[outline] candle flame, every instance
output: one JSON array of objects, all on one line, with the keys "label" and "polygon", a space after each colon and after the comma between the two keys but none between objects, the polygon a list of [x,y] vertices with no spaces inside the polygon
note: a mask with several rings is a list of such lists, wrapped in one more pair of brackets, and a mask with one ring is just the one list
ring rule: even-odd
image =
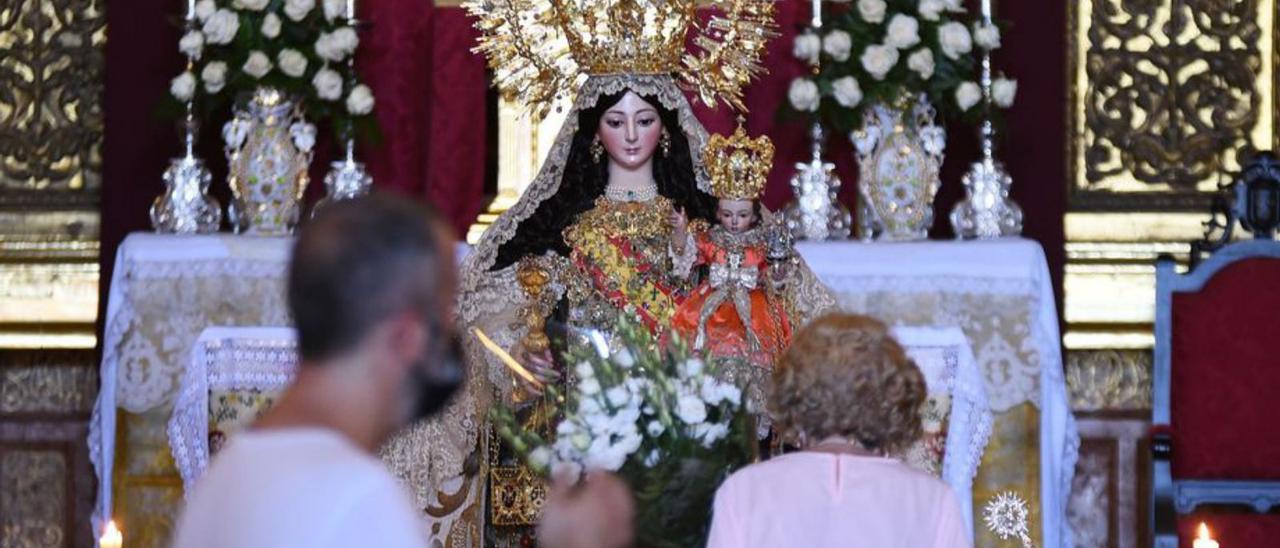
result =
[{"label": "candle flame", "polygon": [[1201,522],[1198,529],[1198,540],[1211,540],[1211,537],[1209,535],[1209,530],[1205,522]]},{"label": "candle flame", "polygon": [[481,343],[492,353],[510,369],[515,373],[538,388],[542,388],[543,384],[530,372],[513,358],[504,350],[495,343],[478,327],[473,327],[473,332]]},{"label": "candle flame", "polygon": [[105,526],[102,536],[99,543],[103,546],[120,546],[122,543],[122,534],[113,520],[109,520]]}]

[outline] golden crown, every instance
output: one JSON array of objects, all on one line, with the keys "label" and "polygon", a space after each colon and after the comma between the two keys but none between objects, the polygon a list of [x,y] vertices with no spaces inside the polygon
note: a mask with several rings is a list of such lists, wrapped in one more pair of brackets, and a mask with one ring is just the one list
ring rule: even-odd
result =
[{"label": "golden crown", "polygon": [[[702,26],[697,19],[698,0],[468,0],[464,3],[481,33],[476,51],[487,55],[497,85],[507,99],[520,101],[545,116],[551,103],[567,91],[576,90],[586,75],[674,73],[684,87],[694,90],[701,101],[714,107],[718,98],[744,111],[740,89],[762,71],[760,64],[766,41],[775,34],[773,0],[713,0],[700,2],[715,14]],[[697,33],[691,41],[686,40],[690,30]]]},{"label": "golden crown", "polygon": [[756,199],[766,186],[768,174],[771,169],[775,148],[768,136],[762,135],[754,139],[749,138],[740,123],[731,137],[715,134],[711,136],[703,156],[704,163],[709,173],[713,195],[722,199],[741,200]]}]

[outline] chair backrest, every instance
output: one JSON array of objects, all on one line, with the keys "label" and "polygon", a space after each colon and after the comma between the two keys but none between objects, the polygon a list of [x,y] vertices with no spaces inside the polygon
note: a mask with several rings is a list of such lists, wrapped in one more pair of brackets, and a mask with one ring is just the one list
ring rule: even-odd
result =
[{"label": "chair backrest", "polygon": [[1170,259],[1158,264],[1153,423],[1170,426],[1173,449],[1172,472],[1173,479],[1280,480],[1280,422],[1273,419],[1271,411],[1280,399],[1280,295],[1280,242],[1257,240],[1227,245],[1187,274],[1177,274]]},{"label": "chair backrest", "polygon": [[271,405],[278,394],[293,381],[297,366],[295,333],[293,329],[280,327],[210,327],[203,331],[193,347],[187,368],[184,373],[168,428],[170,448],[187,494],[203,473],[211,457],[231,433],[248,424]]}]

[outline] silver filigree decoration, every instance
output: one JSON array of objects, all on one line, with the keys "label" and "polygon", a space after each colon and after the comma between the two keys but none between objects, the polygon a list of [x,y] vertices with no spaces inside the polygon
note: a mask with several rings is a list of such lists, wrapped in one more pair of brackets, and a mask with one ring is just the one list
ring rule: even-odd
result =
[{"label": "silver filigree decoration", "polygon": [[822,160],[823,131],[820,125],[815,124],[812,129],[812,158],[810,162],[796,164],[796,172],[789,181],[796,199],[785,207],[784,214],[786,226],[794,237],[805,240],[847,239],[853,219],[850,213],[837,199],[841,183],[834,171],[834,164]]},{"label": "silver filigree decoration", "polygon": [[873,214],[876,228],[874,239],[897,241],[926,239],[933,222],[933,200],[941,184],[939,174],[945,151],[945,131],[935,123],[936,113],[923,94],[911,100],[903,99],[893,106],[878,102],[865,111],[862,127],[851,134],[859,165],[859,191],[866,207],[859,212]]},{"label": "silver filigree decoration", "polygon": [[985,504],[983,514],[985,524],[988,529],[1002,540],[1017,539],[1023,548],[1032,548],[1028,525],[1029,509],[1027,503],[1016,492],[1006,491],[1000,493]]}]

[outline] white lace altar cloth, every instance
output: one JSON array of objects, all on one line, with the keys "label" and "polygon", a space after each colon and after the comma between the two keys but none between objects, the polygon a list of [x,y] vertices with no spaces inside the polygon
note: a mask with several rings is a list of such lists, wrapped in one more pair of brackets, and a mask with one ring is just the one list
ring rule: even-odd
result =
[{"label": "white lace altar cloth", "polygon": [[971,531],[973,522],[973,504],[972,485],[990,436],[993,418],[980,371],[963,332],[959,328],[905,327],[894,327],[892,333],[924,374],[929,394],[945,393],[950,396],[951,406],[948,420],[945,449],[940,477],[951,486],[959,499],[963,516]]},{"label": "white lace altar cloth", "polygon": [[[217,420],[221,431],[240,426],[256,418],[252,416],[211,416],[211,397],[236,398],[270,398],[281,392],[292,382],[297,369],[296,336],[294,329],[281,327],[209,327],[201,333],[194,345],[189,363],[183,375],[168,427],[169,444],[176,466],[183,481],[184,494],[189,494],[197,479],[202,476],[210,457],[210,422]],[[219,406],[224,414],[242,407],[247,411],[264,411],[268,406],[255,401],[237,406],[233,402]]]},{"label": "white lace altar cloth", "polygon": [[[877,317],[891,325],[954,326],[963,330],[976,359],[995,418],[991,443],[984,455],[974,487],[974,501],[980,506],[1000,491],[1013,490],[1034,506],[1031,518],[1035,545],[1066,548],[1071,542],[1065,511],[1080,440],[1068,404],[1054,295],[1043,250],[1034,241],[1018,238],[976,241],[934,241],[899,243],[799,242],[796,247],[821,281],[833,290],[840,308]],[[986,531],[977,531],[975,546],[994,546],[997,540]]]}]

